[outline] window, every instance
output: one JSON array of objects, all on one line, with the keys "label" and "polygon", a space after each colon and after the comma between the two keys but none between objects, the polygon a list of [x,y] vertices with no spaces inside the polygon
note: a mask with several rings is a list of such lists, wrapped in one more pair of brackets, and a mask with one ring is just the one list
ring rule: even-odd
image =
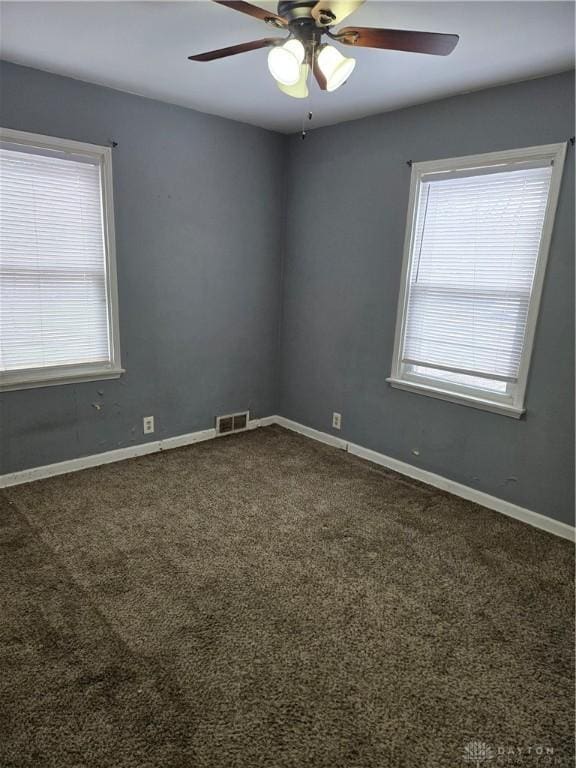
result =
[{"label": "window", "polygon": [[517,417],[524,413],[524,395],[539,302],[566,149],[565,144],[561,144],[469,157],[413,164],[407,230],[392,374],[388,380],[392,386]]},{"label": "window", "polygon": [[118,377],[121,373],[117,313],[111,156],[109,148],[4,129],[0,129],[0,389],[7,390],[61,383]]}]

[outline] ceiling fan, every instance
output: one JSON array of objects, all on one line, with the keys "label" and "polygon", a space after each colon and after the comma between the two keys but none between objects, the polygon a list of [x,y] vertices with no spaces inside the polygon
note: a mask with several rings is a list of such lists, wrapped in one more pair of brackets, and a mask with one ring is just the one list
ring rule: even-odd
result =
[{"label": "ceiling fan", "polygon": [[307,80],[311,70],[321,90],[334,91],[347,80],[355,66],[355,59],[344,56],[335,46],[321,42],[324,35],[342,45],[431,54],[445,56],[453,51],[459,39],[458,35],[365,27],[348,27],[332,32],[331,28],[339,24],[365,2],[364,0],[280,0],[276,14],[241,0],[212,0],[217,3],[260,20],[277,29],[288,31],[288,38],[268,37],[188,57],[192,61],[205,62],[263,48],[271,48],[268,57],[268,67],[279,88],[290,97],[303,98],[308,95]]}]

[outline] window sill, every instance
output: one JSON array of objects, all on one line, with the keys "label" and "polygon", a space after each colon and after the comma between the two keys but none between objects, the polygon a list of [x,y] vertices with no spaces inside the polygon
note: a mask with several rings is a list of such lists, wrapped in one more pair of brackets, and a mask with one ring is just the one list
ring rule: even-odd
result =
[{"label": "window sill", "polygon": [[518,419],[525,413],[525,409],[520,408],[504,403],[484,399],[470,395],[458,394],[447,390],[404,380],[392,378],[385,379],[392,387],[462,405],[464,405]]},{"label": "window sill", "polygon": [[14,391],[19,390],[85,382],[96,381],[119,378],[126,370],[119,368],[109,368],[107,369],[96,369],[70,372],[56,371],[50,373],[38,371],[25,373],[18,372],[0,377],[0,392]]}]

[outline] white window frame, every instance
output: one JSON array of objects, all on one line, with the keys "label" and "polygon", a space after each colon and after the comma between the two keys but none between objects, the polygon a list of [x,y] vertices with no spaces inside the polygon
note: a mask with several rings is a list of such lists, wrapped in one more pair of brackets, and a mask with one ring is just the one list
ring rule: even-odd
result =
[{"label": "white window frame", "polygon": [[[391,376],[385,380],[393,387],[455,403],[462,404],[520,419],[525,412],[525,394],[546,268],[560,189],[567,144],[562,143],[438,160],[413,163],[412,170],[396,326]],[[506,394],[492,393],[476,388],[447,383],[445,386],[436,379],[411,374],[402,360],[402,351],[406,321],[408,294],[408,281],[412,258],[420,185],[426,175],[502,165],[508,165],[512,169],[516,163],[525,163],[532,161],[550,161],[553,167],[547,204],[529,308],[523,349],[517,384]]]},{"label": "white window frame", "polygon": [[92,144],[9,129],[0,128],[0,140],[26,147],[43,150],[54,150],[72,155],[81,155],[96,161],[100,168],[101,180],[107,299],[110,352],[110,361],[106,363],[89,363],[65,365],[0,372],[0,391],[8,391],[72,383],[118,378],[126,371],[121,367],[115,239],[112,164],[112,148]]}]

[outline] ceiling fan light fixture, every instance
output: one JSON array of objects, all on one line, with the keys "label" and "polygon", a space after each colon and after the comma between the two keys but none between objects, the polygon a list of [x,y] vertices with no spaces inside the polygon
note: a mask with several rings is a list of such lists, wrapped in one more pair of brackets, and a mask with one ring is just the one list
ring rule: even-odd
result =
[{"label": "ceiling fan light fixture", "polygon": [[[332,92],[346,82],[356,66],[356,59],[345,57],[335,46],[321,43],[324,35],[342,45],[360,48],[400,51],[441,56],[448,56],[459,42],[459,35],[409,30],[368,27],[340,27],[341,22],[367,0],[279,0],[277,14],[245,0],[213,0],[217,4],[260,20],[286,32],[286,38],[267,37],[189,56],[189,60],[196,62],[208,62],[269,47],[268,67],[280,90],[293,98],[305,98],[308,94],[310,70],[320,90]],[[330,30],[333,26],[339,27],[335,34]]]},{"label": "ceiling fan light fixture", "polygon": [[277,81],[278,88],[285,94],[295,98],[306,98],[309,94],[307,83],[309,68],[307,64],[304,63],[300,65],[300,77],[296,84],[289,86],[283,84]]},{"label": "ceiling fan light fixture", "polygon": [[301,78],[301,66],[304,60],[305,52],[303,44],[295,38],[292,38],[282,45],[273,47],[268,54],[268,65],[270,72],[278,84],[285,86],[296,86]]},{"label": "ceiling fan light fixture", "polygon": [[343,56],[333,45],[323,45],[318,53],[317,62],[319,68],[326,79],[326,91],[333,91],[340,87],[349,77],[355,67],[356,63],[356,59]]}]

